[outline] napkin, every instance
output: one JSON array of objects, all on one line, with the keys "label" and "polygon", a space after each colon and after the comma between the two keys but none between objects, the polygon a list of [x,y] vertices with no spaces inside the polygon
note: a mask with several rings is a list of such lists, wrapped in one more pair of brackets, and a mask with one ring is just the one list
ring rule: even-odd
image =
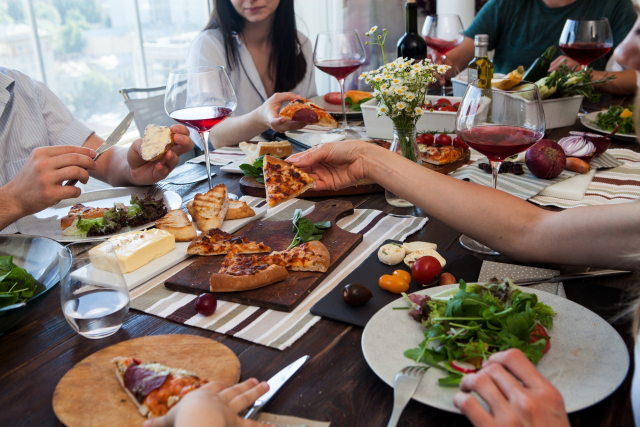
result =
[{"label": "napkin", "polygon": [[587,174],[580,174],[561,182],[549,186],[542,190],[538,195],[542,196],[546,196],[578,201],[583,199],[586,192],[596,172],[596,169],[591,169]]},{"label": "napkin", "polygon": [[258,417],[258,421],[264,423],[269,423],[273,424],[277,426],[287,426],[324,427],[329,427],[331,423],[329,422],[316,421],[297,417],[279,415],[267,413],[262,412]]}]

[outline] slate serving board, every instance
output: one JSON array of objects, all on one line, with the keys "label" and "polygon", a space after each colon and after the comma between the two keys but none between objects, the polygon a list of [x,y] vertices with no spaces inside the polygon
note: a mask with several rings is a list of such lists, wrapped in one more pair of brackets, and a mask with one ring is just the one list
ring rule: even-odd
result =
[{"label": "slate serving board", "polygon": [[[331,221],[331,227],[325,232],[321,241],[329,250],[331,259],[328,271],[324,273],[314,272],[289,272],[289,277],[285,280],[262,288],[246,291],[226,293],[213,293],[218,299],[275,310],[291,312],[362,240],[362,234],[356,234],[345,231],[335,225],[337,220],[353,213],[353,205],[349,202],[341,200],[326,200],[316,204],[313,211],[304,216],[313,222]],[[218,271],[223,261],[224,256],[203,256],[167,280],[164,285],[170,290],[196,294],[210,291],[209,280],[211,274]],[[291,220],[285,221],[256,221],[233,233],[237,236],[244,236],[252,240],[266,243],[274,252],[286,249],[294,237]]]},{"label": "slate serving board", "polygon": [[[386,265],[379,261],[376,250],[359,266],[323,298],[314,305],[310,310],[312,314],[340,321],[360,327],[364,327],[371,317],[380,309],[401,296],[384,290],[378,286],[378,278],[384,274],[392,274],[393,271],[401,269],[410,272],[409,268],[403,263],[393,266]],[[443,271],[452,273],[457,280],[462,279],[466,281],[473,282],[477,280],[482,264],[482,260],[471,255],[462,255],[452,252],[438,250],[438,252],[447,262]],[[363,307],[351,307],[342,300],[342,290],[347,283],[361,283],[371,290],[373,297]],[[418,291],[424,288],[413,280],[407,294]],[[395,242],[392,240],[387,240],[383,244]]]}]

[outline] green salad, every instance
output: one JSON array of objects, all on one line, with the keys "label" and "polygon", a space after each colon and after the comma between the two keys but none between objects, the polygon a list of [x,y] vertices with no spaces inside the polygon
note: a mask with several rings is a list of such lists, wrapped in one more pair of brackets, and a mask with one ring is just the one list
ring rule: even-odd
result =
[{"label": "green salad", "polygon": [[550,347],[550,339],[545,330],[552,327],[555,313],[552,308],[539,301],[536,294],[523,292],[509,279],[501,283],[495,279],[485,284],[468,284],[461,280],[459,287],[454,287],[430,297],[426,295],[403,295],[410,304],[409,315],[422,324],[425,329],[424,339],[417,348],[406,350],[404,355],[417,362],[427,364],[447,372],[448,376],[439,379],[440,386],[458,386],[464,374],[474,372],[482,367],[482,362],[487,359],[494,353],[513,348],[520,349],[533,363],[537,363]]},{"label": "green salad", "polygon": [[605,112],[599,112],[596,119],[595,124],[602,129],[608,131],[613,131],[616,123],[619,125],[619,133],[624,134],[635,134],[635,127],[633,118],[634,110],[633,104],[630,104],[627,108],[619,106],[612,106]]},{"label": "green salad", "polygon": [[37,283],[31,274],[27,273],[25,269],[21,268],[14,264],[12,256],[0,256],[0,307],[4,307],[18,303],[24,302],[33,296],[37,287]]}]

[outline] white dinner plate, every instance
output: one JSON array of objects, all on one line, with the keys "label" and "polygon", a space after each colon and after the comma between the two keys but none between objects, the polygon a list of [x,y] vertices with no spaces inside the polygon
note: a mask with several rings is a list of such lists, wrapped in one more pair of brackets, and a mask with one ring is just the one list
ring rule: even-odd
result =
[{"label": "white dinner plate", "polygon": [[[129,206],[131,196],[136,193],[142,199],[149,189],[142,187],[117,187],[108,189],[88,192],[83,192],[78,198],[62,200],[59,204],[32,215],[22,218],[17,223],[19,233],[48,237],[60,242],[74,242],[104,240],[119,233],[103,236],[84,237],[63,235],[60,226],[60,219],[68,214],[70,206],[81,203],[88,207],[103,208],[112,208],[115,203],[122,203]],[[167,210],[178,209],[182,207],[182,199],[177,193],[170,191],[164,191],[158,190],[154,197],[158,199],[162,195]],[[129,229],[122,229],[121,232],[144,229],[153,226],[153,222]]]},{"label": "white dinner plate", "polygon": [[[550,329],[551,345],[549,352],[538,363],[537,368],[562,394],[567,412],[574,412],[590,406],[605,398],[615,391],[626,377],[629,367],[629,354],[621,337],[608,323],[595,313],[567,299],[542,291],[526,288],[525,292],[535,293],[541,301],[553,308],[557,314],[554,319],[554,326]],[[393,307],[406,307],[407,303],[401,297],[378,311],[365,327],[362,338],[362,347],[365,358],[370,367],[384,382],[393,387],[395,375],[404,367],[417,364],[412,360],[403,355],[405,350],[418,347],[424,336],[424,327],[407,315],[407,310],[393,310]],[[413,397],[417,401],[446,411],[460,413],[453,405],[453,396],[458,391],[458,387],[440,387],[437,379],[447,375],[435,367],[427,371]],[[432,295],[458,284],[445,287],[436,287],[417,292]]]},{"label": "white dinner plate", "polygon": [[[611,132],[602,129],[596,124],[597,116],[599,112],[593,112],[580,117],[580,120],[583,125],[588,128],[599,133],[609,134]],[[637,139],[635,134],[617,133],[614,136],[614,138],[618,138],[633,141]]]},{"label": "white dinner plate", "polygon": [[[146,282],[179,263],[188,258],[187,249],[191,242],[176,242],[176,248],[170,252],[156,259],[136,270],[132,272],[123,274],[129,290],[130,290]],[[266,207],[260,208],[252,207],[256,214],[251,217],[233,220],[225,220],[221,228],[224,232],[233,233],[239,230],[249,223],[262,217],[267,211]],[[101,277],[109,278],[107,273],[88,265],[71,274],[77,279],[82,278],[102,282]]]}]

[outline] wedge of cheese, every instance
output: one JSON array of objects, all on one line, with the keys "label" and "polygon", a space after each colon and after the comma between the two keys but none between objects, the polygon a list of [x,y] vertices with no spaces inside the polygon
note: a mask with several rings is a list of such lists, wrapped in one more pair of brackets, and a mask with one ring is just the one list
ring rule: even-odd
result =
[{"label": "wedge of cheese", "polygon": [[[170,252],[176,247],[175,242],[175,238],[172,234],[160,229],[150,229],[152,230],[134,231],[112,237],[108,241],[114,248],[118,262],[123,273],[129,273],[147,264],[153,260]],[[115,260],[109,255],[110,251],[107,244],[103,243],[88,251],[93,267],[103,270],[117,273]]]}]

